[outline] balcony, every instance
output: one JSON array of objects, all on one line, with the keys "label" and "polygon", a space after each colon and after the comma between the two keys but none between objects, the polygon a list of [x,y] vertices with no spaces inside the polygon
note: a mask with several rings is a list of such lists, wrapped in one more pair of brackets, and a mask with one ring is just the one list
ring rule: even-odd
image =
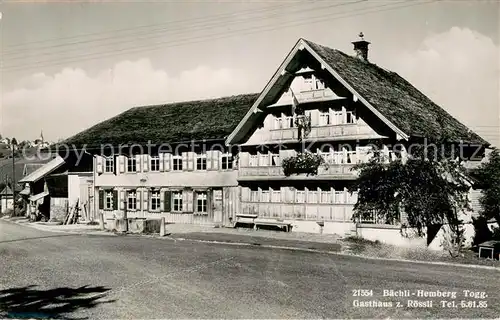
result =
[{"label": "balcony", "polygon": [[[300,93],[294,93],[299,103],[304,103],[320,101],[327,101],[341,99],[345,99],[337,96],[332,90],[327,88],[328,89],[317,89],[299,92]],[[291,92],[287,90],[281,97],[273,106],[278,106],[291,105],[293,100]]]},{"label": "balcony", "polygon": [[318,169],[318,173],[316,176],[294,175],[287,177],[284,174],[281,166],[267,166],[245,167],[239,167],[238,180],[242,181],[259,180],[333,180],[338,179],[353,180],[357,178],[357,173],[351,169],[356,165],[352,163],[346,163],[344,164],[329,164],[326,166],[322,166]]},{"label": "balcony", "polygon": [[[347,124],[343,124],[311,127],[311,131],[305,140],[307,140],[337,138],[345,139],[370,138],[380,137],[367,125],[363,125],[352,123]],[[275,129],[270,130],[271,138],[272,141],[277,141],[281,142],[290,141],[298,141],[298,129],[294,127],[293,128]]]}]

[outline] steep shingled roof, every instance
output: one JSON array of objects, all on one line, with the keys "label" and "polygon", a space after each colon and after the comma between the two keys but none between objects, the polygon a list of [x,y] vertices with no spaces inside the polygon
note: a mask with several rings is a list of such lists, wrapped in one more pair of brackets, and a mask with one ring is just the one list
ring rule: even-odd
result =
[{"label": "steep shingled roof", "polygon": [[[171,143],[198,140],[224,139],[234,130],[245,116],[259,96],[258,94],[243,94],[235,96],[214,99],[182,102],[152,106],[135,107],[116,116],[100,123],[64,141],[65,144],[80,147],[98,147],[103,144],[111,144],[115,145],[137,143],[144,144],[150,141],[154,143]],[[490,144],[433,102],[407,81],[397,74],[334,49],[329,48],[304,39],[299,39],[306,44],[347,83],[383,116],[408,136],[440,138],[456,141],[488,145]]]},{"label": "steep shingled roof", "polygon": [[81,146],[87,143],[87,147],[107,144],[146,143],[150,141],[157,144],[166,143],[184,142],[194,140],[200,140],[223,139],[231,133],[243,116],[250,108],[258,96],[257,94],[244,94],[214,99],[182,102],[160,105],[136,107],[122,113],[108,120],[102,122],[64,141],[64,144]]},{"label": "steep shingled roof", "polygon": [[346,54],[338,50],[323,46],[304,39],[304,40],[315,52],[364,98],[391,122],[408,135],[441,138],[457,141],[462,140],[469,143],[477,143],[485,145],[490,144],[456,119],[396,73],[383,69],[372,63],[365,62],[360,59]]}]

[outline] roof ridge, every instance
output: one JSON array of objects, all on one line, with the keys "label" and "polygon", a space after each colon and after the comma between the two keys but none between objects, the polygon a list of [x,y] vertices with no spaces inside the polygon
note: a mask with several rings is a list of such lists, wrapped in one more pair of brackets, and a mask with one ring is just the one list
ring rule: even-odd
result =
[{"label": "roof ridge", "polygon": [[258,95],[260,93],[243,93],[239,94],[236,94],[217,97],[213,98],[189,100],[183,100],[165,103],[161,104],[139,105],[131,108],[124,112],[135,109],[140,108],[156,107],[173,105],[182,104],[192,103],[207,102],[212,102],[218,100],[222,100],[229,99],[237,97],[244,96]]}]

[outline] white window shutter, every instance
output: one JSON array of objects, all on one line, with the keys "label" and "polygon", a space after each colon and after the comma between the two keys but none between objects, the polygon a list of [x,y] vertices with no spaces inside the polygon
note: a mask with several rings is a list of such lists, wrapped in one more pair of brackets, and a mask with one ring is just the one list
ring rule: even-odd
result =
[{"label": "white window shutter", "polygon": [[136,170],[137,172],[141,172],[141,164],[142,163],[141,159],[142,161],[141,157],[142,159],[141,155],[137,155],[135,156],[136,160]]},{"label": "white window shutter", "polygon": [[172,154],[168,153],[165,153],[167,154],[164,154],[164,170],[166,171],[170,171],[171,169],[172,158]]},{"label": "white window shutter", "polygon": [[164,206],[165,198],[165,192],[164,190],[160,190],[160,211],[163,212],[165,211],[165,204]]},{"label": "white window shutter", "polygon": [[120,173],[124,173],[125,171],[125,164],[126,158],[123,156],[121,155],[117,157],[119,164],[119,169]]},{"label": "white window shutter", "polygon": [[239,167],[249,167],[249,153],[247,152],[240,152],[239,155]]},{"label": "white window shutter", "polygon": [[161,172],[165,171],[165,163],[164,165],[165,159],[165,155],[164,153],[160,153],[159,156],[159,171]]},{"label": "white window shutter", "polygon": [[183,208],[182,208],[184,212],[187,212],[188,210],[188,193],[185,189],[182,193],[182,200],[183,200],[182,202]]},{"label": "white window shutter", "polygon": [[194,192],[191,190],[189,190],[185,193],[187,193],[187,211],[189,212],[193,212],[193,201],[194,203],[193,194]]},{"label": "white window shutter", "polygon": [[193,171],[194,170],[195,158],[195,153],[193,152],[188,152],[187,155],[188,169],[189,171]]},{"label": "white window shutter", "polygon": [[97,155],[96,158],[96,170],[98,174],[103,173],[103,157],[99,155]]},{"label": "white window shutter", "polygon": [[142,190],[138,189],[140,190],[136,190],[136,204],[137,204],[136,208],[137,210],[141,210],[142,200],[141,194],[142,196]]},{"label": "white window shutter", "polygon": [[149,170],[149,166],[150,158],[149,154],[145,154],[144,156],[143,154],[143,171],[146,172]]},{"label": "white window shutter", "polygon": [[188,152],[183,152],[181,156],[182,156],[182,166],[184,171],[187,171],[188,169]]},{"label": "white window shutter", "polygon": [[319,124],[319,110],[311,110],[311,126],[318,126]]},{"label": "white window shutter", "polygon": [[210,150],[206,152],[206,156],[207,170],[213,170],[213,159],[214,151]]},{"label": "white window shutter", "polygon": [[217,150],[216,150],[214,151],[213,152],[213,170],[220,170],[221,164],[221,155],[222,155],[221,151]]},{"label": "white window shutter", "polygon": [[146,189],[144,189],[143,192],[143,197],[142,195],[143,203],[143,211],[148,211],[150,198],[150,192]]},{"label": "white window shutter", "polygon": [[120,195],[118,200],[119,204],[119,208],[122,210],[126,209],[125,208],[125,204],[124,203],[126,199],[126,194],[124,190],[122,190],[119,192],[119,196]]}]

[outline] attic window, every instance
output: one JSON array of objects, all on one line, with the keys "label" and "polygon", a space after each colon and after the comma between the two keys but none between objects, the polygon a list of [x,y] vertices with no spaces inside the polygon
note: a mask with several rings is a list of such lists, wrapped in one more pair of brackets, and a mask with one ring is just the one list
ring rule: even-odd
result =
[{"label": "attic window", "polygon": [[347,124],[352,124],[356,123],[356,116],[354,112],[353,111],[349,111],[347,112],[346,113],[346,117],[347,115],[346,120]]}]

